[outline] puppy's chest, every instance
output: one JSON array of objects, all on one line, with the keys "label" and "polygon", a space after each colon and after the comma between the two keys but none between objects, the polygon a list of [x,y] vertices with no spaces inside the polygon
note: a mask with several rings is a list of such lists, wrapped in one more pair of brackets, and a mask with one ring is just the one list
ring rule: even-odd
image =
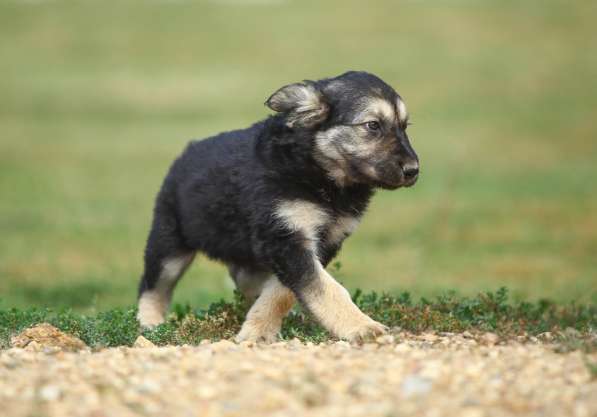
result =
[{"label": "puppy's chest", "polygon": [[320,235],[321,243],[331,246],[341,245],[342,241],[352,234],[357,227],[360,221],[359,217],[340,214],[335,216],[327,224],[323,225]]},{"label": "puppy's chest", "polygon": [[354,215],[350,215],[345,212],[335,210],[330,207],[303,200],[282,201],[276,208],[276,215],[290,230],[300,232],[304,237],[309,248],[315,251],[322,246],[337,246],[357,228],[361,217]]}]

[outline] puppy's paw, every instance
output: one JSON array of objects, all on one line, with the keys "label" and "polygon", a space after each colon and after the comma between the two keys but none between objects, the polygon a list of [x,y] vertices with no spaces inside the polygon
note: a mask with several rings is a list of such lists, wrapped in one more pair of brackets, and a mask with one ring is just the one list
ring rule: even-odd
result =
[{"label": "puppy's paw", "polygon": [[140,324],[143,329],[152,329],[165,322],[165,315],[167,311],[169,299],[161,293],[151,290],[145,292],[139,297],[137,318]]},{"label": "puppy's paw", "polygon": [[145,305],[139,305],[139,311],[137,315],[137,319],[142,329],[152,330],[159,325],[165,322],[165,318],[163,313],[153,308],[149,308]]},{"label": "puppy's paw", "polygon": [[237,344],[244,341],[248,341],[258,343],[264,343],[268,344],[275,343],[278,339],[279,329],[268,327],[256,326],[251,323],[245,322],[239,332],[234,339]]},{"label": "puppy's paw", "polygon": [[388,327],[382,324],[371,319],[366,322],[352,329],[347,334],[341,337],[352,343],[362,344],[362,343],[375,340],[378,337],[384,334],[389,330]]},{"label": "puppy's paw", "polygon": [[141,329],[146,330],[152,330],[154,329],[165,321],[162,317],[150,317],[138,315],[137,318],[139,322]]}]

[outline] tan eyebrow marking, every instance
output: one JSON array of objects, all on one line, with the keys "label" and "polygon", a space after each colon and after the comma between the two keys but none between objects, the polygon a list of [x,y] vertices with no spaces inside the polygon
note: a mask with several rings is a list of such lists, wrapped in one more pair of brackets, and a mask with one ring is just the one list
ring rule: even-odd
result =
[{"label": "tan eyebrow marking", "polygon": [[391,122],[395,120],[396,116],[395,111],[391,103],[381,98],[373,98],[367,100],[364,104],[364,108],[362,112],[356,119],[356,123],[363,123],[372,120],[372,118],[379,119],[384,119]]},{"label": "tan eyebrow marking", "polygon": [[406,107],[405,103],[399,98],[398,97],[397,102],[398,120],[402,123],[406,122],[408,120],[409,116]]}]

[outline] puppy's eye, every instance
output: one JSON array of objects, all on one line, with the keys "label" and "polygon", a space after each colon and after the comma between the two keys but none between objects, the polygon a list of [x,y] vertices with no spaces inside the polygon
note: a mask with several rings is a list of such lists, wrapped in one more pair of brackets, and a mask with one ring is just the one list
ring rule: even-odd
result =
[{"label": "puppy's eye", "polygon": [[380,124],[376,121],[370,121],[366,123],[366,125],[367,129],[373,132],[375,132],[379,131],[380,127]]}]

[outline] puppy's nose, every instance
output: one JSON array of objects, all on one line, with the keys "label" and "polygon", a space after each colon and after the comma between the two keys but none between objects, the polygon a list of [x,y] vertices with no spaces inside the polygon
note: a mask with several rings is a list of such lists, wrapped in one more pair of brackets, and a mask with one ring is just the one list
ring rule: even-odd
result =
[{"label": "puppy's nose", "polygon": [[403,171],[405,179],[409,180],[417,176],[419,172],[419,168],[418,164],[408,164],[404,166]]}]

